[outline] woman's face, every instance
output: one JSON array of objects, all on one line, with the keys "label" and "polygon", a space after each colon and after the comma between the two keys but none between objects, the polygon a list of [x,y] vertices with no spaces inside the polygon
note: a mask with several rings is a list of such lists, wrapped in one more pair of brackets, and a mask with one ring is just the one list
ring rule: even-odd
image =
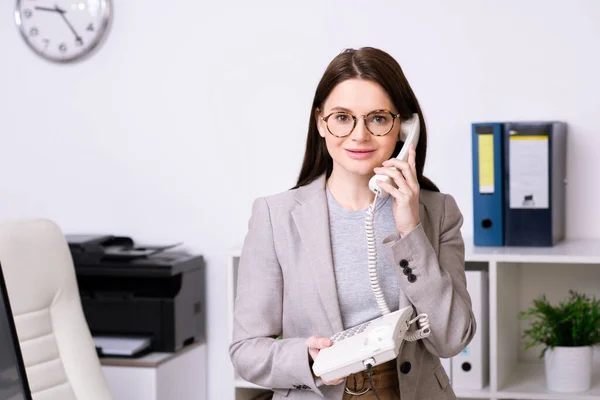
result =
[{"label": "woman's face", "polygon": [[[320,135],[325,138],[328,151],[332,158],[334,172],[341,168],[348,173],[369,177],[374,174],[373,169],[391,157],[399,138],[400,126],[400,120],[394,120],[391,131],[383,136],[376,136],[370,133],[366,126],[363,117],[377,110],[388,110],[396,115],[397,111],[387,93],[380,85],[372,81],[352,78],[342,82],[334,87],[325,101],[322,108],[316,112],[317,124]],[[389,115],[384,113],[379,113],[368,116],[367,121],[370,129],[375,132],[384,132],[391,122]],[[348,116],[350,113],[357,118],[356,125],[350,134],[344,137],[337,137],[330,133],[327,124],[336,134],[351,129],[353,122]],[[343,112],[347,114],[335,114],[330,116],[327,123],[321,119],[333,113]]]}]

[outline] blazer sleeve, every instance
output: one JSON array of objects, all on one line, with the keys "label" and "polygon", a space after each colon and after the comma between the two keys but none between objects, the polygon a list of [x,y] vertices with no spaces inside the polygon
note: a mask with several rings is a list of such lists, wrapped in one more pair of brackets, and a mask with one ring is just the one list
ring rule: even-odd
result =
[{"label": "blazer sleeve", "polygon": [[305,338],[292,338],[276,339],[282,332],[283,288],[283,278],[281,268],[275,251],[273,232],[268,204],[263,197],[254,201],[246,235],[239,262],[233,326],[233,337],[229,349],[230,358],[236,371],[243,379],[267,388],[284,390],[291,389],[311,390],[321,395],[309,364],[309,355]]},{"label": "blazer sleeve", "polygon": [[444,198],[444,207],[439,240],[439,255],[436,254],[421,224],[408,234],[400,238],[397,234],[385,239],[384,246],[388,250],[392,260],[398,265],[410,268],[414,276],[411,280],[403,273],[400,278],[402,289],[413,305],[418,313],[427,313],[432,333],[423,342],[428,351],[440,358],[449,358],[455,356],[468,345],[476,331],[476,323],[472,309],[471,299],[466,286],[464,251],[464,242],[460,231],[463,221],[463,217],[453,197],[446,194]]}]

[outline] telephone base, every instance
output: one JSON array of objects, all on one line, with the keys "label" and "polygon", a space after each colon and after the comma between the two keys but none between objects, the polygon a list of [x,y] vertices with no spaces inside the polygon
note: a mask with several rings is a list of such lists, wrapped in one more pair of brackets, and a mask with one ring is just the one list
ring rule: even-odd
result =
[{"label": "telephone base", "polygon": [[375,366],[394,359],[399,355],[404,339],[409,327],[409,321],[413,311],[412,307],[407,307],[336,334],[331,338],[334,343],[330,347],[320,350],[313,365],[313,371],[315,375],[327,381],[331,381],[346,377],[351,374],[366,370],[365,361],[369,359],[375,360]]}]

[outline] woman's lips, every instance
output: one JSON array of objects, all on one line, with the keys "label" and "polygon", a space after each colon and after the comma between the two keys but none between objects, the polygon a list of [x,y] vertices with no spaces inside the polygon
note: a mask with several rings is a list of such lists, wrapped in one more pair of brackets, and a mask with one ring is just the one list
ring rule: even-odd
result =
[{"label": "woman's lips", "polygon": [[346,152],[350,158],[355,159],[365,159],[371,156],[375,151],[376,150],[371,150],[351,149],[345,149]]}]

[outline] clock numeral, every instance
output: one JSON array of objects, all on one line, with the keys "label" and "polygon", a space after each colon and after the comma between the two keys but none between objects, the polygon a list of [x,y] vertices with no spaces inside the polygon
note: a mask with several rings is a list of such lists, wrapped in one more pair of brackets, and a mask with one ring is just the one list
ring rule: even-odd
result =
[{"label": "clock numeral", "polygon": [[65,43],[61,43],[59,46],[59,50],[60,52],[65,53],[67,51],[67,47]]},{"label": "clock numeral", "polygon": [[32,11],[29,9],[25,9],[23,13],[26,18],[31,18],[32,15]]},{"label": "clock numeral", "polygon": [[34,37],[38,35],[39,34],[39,30],[35,27],[33,27],[31,28],[29,33],[31,37]]},{"label": "clock numeral", "polygon": [[93,32],[95,30],[94,27],[93,23],[91,23],[87,26],[86,30],[89,31]]},{"label": "clock numeral", "polygon": [[50,41],[49,39],[43,39],[44,45],[45,43],[44,49],[47,49],[49,45]]},{"label": "clock numeral", "polygon": [[84,44],[82,39],[81,37],[77,37],[75,42],[76,46],[80,47]]}]

